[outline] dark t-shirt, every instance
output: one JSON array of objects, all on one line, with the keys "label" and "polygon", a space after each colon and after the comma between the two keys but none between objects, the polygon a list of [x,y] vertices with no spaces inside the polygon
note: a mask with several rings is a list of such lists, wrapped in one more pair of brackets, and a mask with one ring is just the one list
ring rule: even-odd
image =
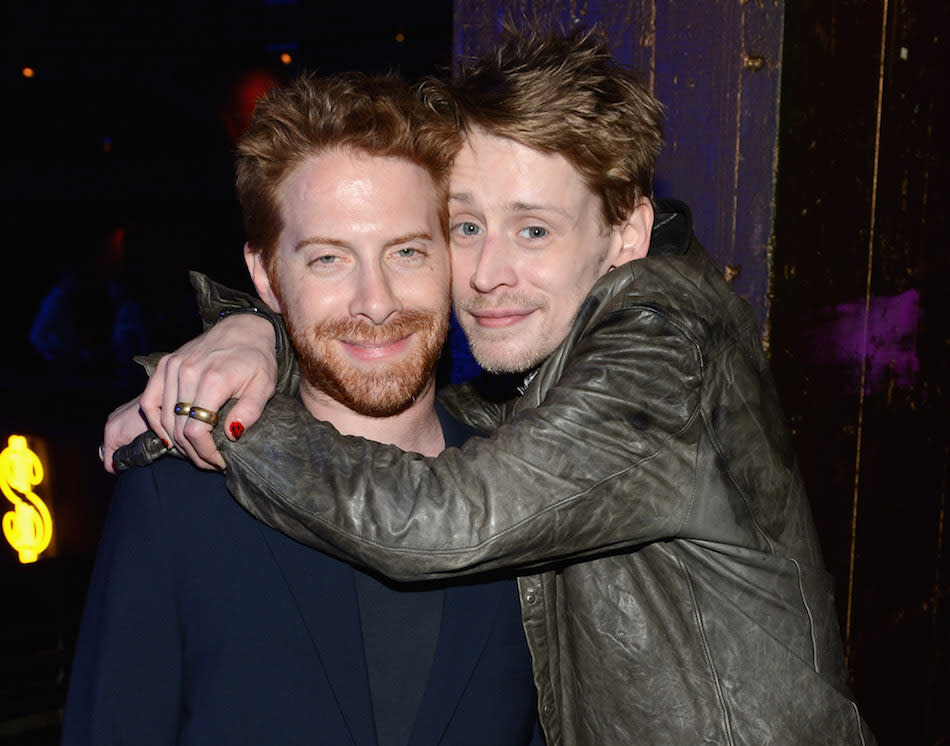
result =
[{"label": "dark t-shirt", "polygon": [[[370,688],[379,746],[404,746],[408,743],[417,712],[425,690],[438,639],[442,616],[443,592],[441,588],[417,590],[384,583],[365,573],[354,571]],[[478,436],[478,432],[451,417],[441,407],[437,407],[446,446],[461,446],[469,437]]]}]

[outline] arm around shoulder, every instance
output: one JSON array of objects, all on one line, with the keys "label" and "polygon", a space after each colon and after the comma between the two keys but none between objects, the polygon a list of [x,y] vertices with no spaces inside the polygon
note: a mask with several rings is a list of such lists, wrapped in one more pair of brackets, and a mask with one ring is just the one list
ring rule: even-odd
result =
[{"label": "arm around shoulder", "polygon": [[269,524],[299,540],[405,581],[504,568],[523,568],[572,559],[673,535],[686,519],[693,498],[696,448],[702,425],[699,413],[701,363],[696,345],[661,313],[646,306],[621,309],[601,317],[590,331],[554,355],[539,372],[513,417],[489,438],[477,438],[432,460],[362,439],[338,436],[330,426],[315,420],[295,401],[275,397],[256,426],[238,444],[219,444],[229,466],[226,473],[231,491],[245,507]]}]

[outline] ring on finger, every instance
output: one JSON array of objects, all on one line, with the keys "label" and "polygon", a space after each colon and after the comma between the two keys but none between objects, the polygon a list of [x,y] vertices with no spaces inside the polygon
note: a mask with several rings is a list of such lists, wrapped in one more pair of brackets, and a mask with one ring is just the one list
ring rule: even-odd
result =
[{"label": "ring on finger", "polygon": [[175,404],[174,409],[174,414],[178,416],[189,416],[193,406],[191,402],[180,401]]},{"label": "ring on finger", "polygon": [[192,405],[189,409],[187,416],[210,425],[213,427],[218,421],[218,415],[213,411],[197,406]]}]

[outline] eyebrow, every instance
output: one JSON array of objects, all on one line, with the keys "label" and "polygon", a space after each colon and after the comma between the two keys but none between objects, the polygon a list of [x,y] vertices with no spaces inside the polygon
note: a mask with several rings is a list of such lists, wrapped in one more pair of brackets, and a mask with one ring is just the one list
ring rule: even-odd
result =
[{"label": "eyebrow", "polygon": [[530,203],[517,201],[508,204],[507,210],[511,212],[528,212],[541,210],[554,212],[573,220],[574,216],[564,209],[555,205],[536,203]]},{"label": "eyebrow", "polygon": [[320,236],[312,236],[301,240],[294,247],[294,251],[297,252],[309,245],[316,244],[337,246],[341,248],[346,248],[346,243],[340,240],[328,237]]},{"label": "eyebrow", "polygon": [[[576,217],[566,210],[556,205],[518,201],[507,203],[506,212],[517,212],[548,211],[557,213],[573,221]],[[449,200],[460,202],[467,205],[471,205],[474,201],[471,193],[463,192],[449,194]]]},{"label": "eyebrow", "polygon": [[[348,248],[349,244],[343,240],[327,236],[316,236],[306,237],[293,246],[296,253],[309,245],[317,244],[322,245],[335,246],[341,248]],[[414,240],[431,241],[433,236],[427,231],[417,231],[392,238],[385,243],[384,247],[389,247],[410,242]]]},{"label": "eyebrow", "polygon": [[474,201],[470,193],[464,192],[453,192],[448,195],[448,199],[465,203],[470,203]]}]

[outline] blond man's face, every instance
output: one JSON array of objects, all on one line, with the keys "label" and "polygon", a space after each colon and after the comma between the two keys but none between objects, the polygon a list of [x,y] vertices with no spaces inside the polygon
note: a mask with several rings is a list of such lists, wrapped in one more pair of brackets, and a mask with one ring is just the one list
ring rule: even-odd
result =
[{"label": "blond man's face", "polygon": [[454,162],[450,182],[450,216],[453,281],[452,292],[456,315],[480,366],[495,373],[528,370],[549,356],[567,335],[577,311],[597,279],[608,271],[621,241],[617,230],[605,227],[600,200],[565,157],[543,153],[511,140],[477,131],[469,137]]}]

